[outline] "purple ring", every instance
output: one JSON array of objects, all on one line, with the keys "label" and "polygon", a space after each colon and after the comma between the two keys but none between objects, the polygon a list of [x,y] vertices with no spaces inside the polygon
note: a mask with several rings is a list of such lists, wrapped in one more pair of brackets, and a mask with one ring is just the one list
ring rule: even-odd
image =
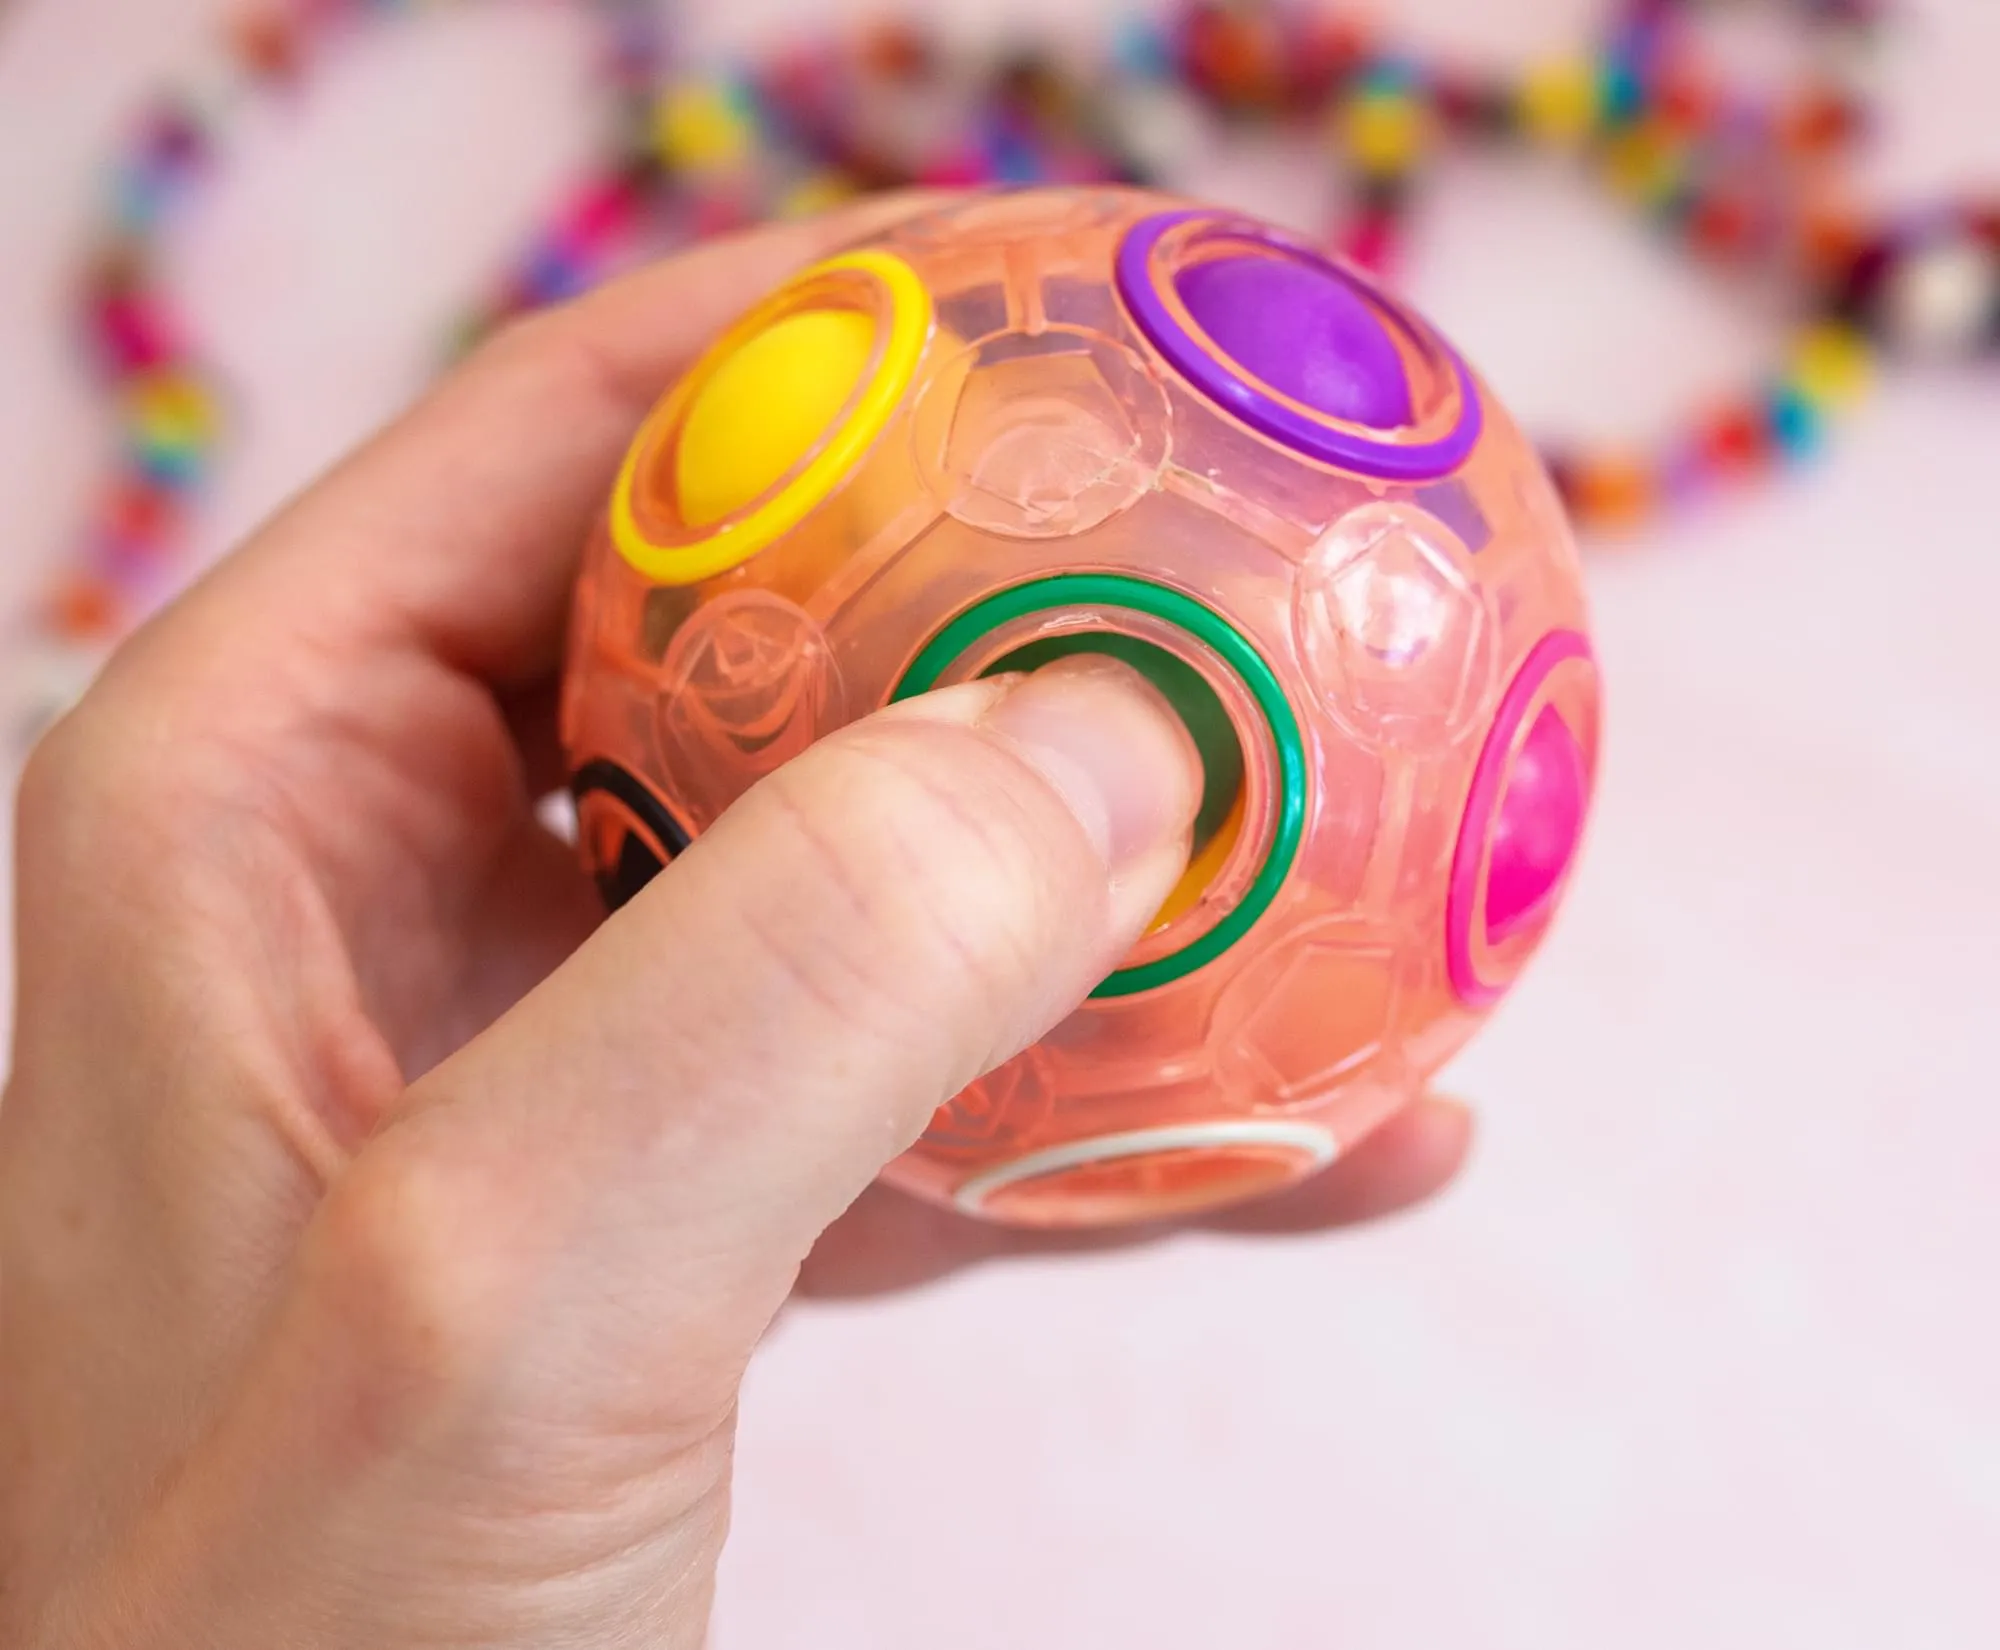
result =
[{"label": "purple ring", "polygon": [[[1166,234],[1187,223],[1207,221],[1238,239],[1261,245],[1330,273],[1353,289],[1367,291],[1350,274],[1312,249],[1255,220],[1192,209],[1159,213],[1134,225],[1121,242],[1116,260],[1116,284],[1122,300],[1145,338],[1197,389],[1260,433],[1314,459],[1388,481],[1415,482],[1438,479],[1456,469],[1477,445],[1483,421],[1479,395],[1467,366],[1452,347],[1398,306],[1396,316],[1441,352],[1457,385],[1460,407],[1458,421],[1442,438],[1418,445],[1388,442],[1324,422],[1274,397],[1260,385],[1228,369],[1175,314],[1154,277],[1152,256]],[[1383,301],[1369,290],[1371,302]]]},{"label": "purple ring", "polygon": [[1577,659],[1594,665],[1594,654],[1588,639],[1577,631],[1557,630],[1546,635],[1533,648],[1506,691],[1476,765],[1455,848],[1448,893],[1446,919],[1447,968],[1453,992],[1470,1007],[1485,1007],[1498,1000],[1505,988],[1482,979],[1474,954],[1473,931],[1479,892],[1479,876],[1494,821],[1503,800],[1513,742],[1550,677],[1564,664]]}]

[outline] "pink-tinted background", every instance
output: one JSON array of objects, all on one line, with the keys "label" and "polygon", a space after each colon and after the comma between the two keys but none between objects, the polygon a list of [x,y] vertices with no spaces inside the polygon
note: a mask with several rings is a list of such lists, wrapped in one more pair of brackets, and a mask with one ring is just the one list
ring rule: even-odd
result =
[{"label": "pink-tinted background", "polygon": [[[2000,977],[2000,377],[1938,369],[1897,375],[1842,436],[1829,467],[1593,562],[1612,731],[1600,820],[1568,914],[1534,975],[1452,1075],[1483,1111],[1483,1139],[1466,1180],[1435,1207],[1377,1230],[1285,1243],[1199,1239],[1089,1260],[998,1263],[916,1295],[792,1314],[756,1369],[745,1408],[738,1531],[727,1560],[719,1649],[1359,1649],[1984,1650],[2000,1642],[2000,1079],[1989,1034]],[[328,68],[296,114],[272,114],[176,247],[175,271],[241,393],[243,431],[205,532],[219,548],[420,384],[439,325],[584,152],[588,31],[565,8],[492,0],[387,28]],[[1638,434],[1696,393],[1740,380],[1772,342],[1756,310],[1664,258],[1578,189],[1533,167],[1456,168],[1426,214],[1412,286],[1531,421]],[[141,90],[206,47],[214,0],[18,0],[0,23],[0,601],[9,612],[83,510],[105,430],[59,324],[104,145]],[[1989,0],[1912,3],[1883,68],[1893,127],[1877,173],[1902,192],[2000,174],[2000,6]],[[1515,56],[1576,39],[1595,0],[1412,0],[1397,11],[1417,37]],[[1218,192],[1297,221],[1315,209],[1296,161],[1236,156],[1203,174]],[[704,42],[750,42],[826,7],[740,0],[689,7]],[[964,0],[935,8],[982,32],[1009,18],[1076,30],[1076,0]]]}]

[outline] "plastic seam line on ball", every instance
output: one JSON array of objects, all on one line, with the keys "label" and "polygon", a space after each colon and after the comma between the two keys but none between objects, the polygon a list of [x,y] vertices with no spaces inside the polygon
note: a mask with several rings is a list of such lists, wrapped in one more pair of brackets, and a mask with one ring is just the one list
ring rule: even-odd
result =
[{"label": "plastic seam line on ball", "polygon": [[[928,287],[904,260],[882,250],[863,250],[834,257],[808,269],[737,322],[665,396],[629,449],[614,489],[608,514],[610,536],[622,559],[657,585],[693,585],[738,567],[796,527],[852,474],[859,462],[902,405],[932,335],[935,311]],[[887,322],[873,366],[834,422],[772,489],[742,511],[681,543],[657,542],[640,524],[634,502],[641,462],[648,455],[650,431],[672,428],[730,358],[768,330],[795,315],[815,313],[796,307],[801,297],[830,278],[859,275],[869,280],[887,302]]]},{"label": "plastic seam line on ball", "polygon": [[[1434,481],[1454,471],[1476,447],[1483,425],[1480,398],[1469,370],[1450,344],[1366,286],[1358,276],[1265,225],[1202,209],[1159,212],[1128,230],[1116,254],[1115,287],[1135,326],[1193,387],[1261,435],[1313,460],[1382,480],[1408,482]],[[1428,442],[1401,441],[1296,401],[1254,375],[1207,333],[1180,294],[1170,294],[1157,255],[1170,234],[1203,225],[1226,239],[1274,254],[1273,267],[1283,260],[1318,274],[1325,284],[1324,305],[1378,307],[1391,313],[1442,360],[1450,377],[1457,409],[1447,433]],[[1363,386],[1372,405],[1395,400],[1396,385]],[[1230,292],[1234,314],[1255,303],[1256,293]],[[1296,294],[1272,292],[1269,299],[1280,307],[1301,308]],[[1313,316],[1300,313],[1297,337],[1308,337]],[[1374,322],[1386,342],[1386,323]]]},{"label": "plastic seam line on ball", "polygon": [[1097,998],[1125,997],[1171,983],[1217,959],[1253,928],[1282,888],[1303,841],[1309,779],[1302,731],[1281,684],[1262,654],[1227,620],[1197,599],[1169,586],[1124,574],[1058,574],[1012,586],[985,597],[957,615],[924,645],[890,693],[891,704],[932,690],[952,664],[994,630],[1024,616],[1068,609],[1119,608],[1167,621],[1213,651],[1247,688],[1272,740],[1277,769],[1273,837],[1261,867],[1240,901],[1208,930],[1173,953],[1114,972],[1091,993]]}]

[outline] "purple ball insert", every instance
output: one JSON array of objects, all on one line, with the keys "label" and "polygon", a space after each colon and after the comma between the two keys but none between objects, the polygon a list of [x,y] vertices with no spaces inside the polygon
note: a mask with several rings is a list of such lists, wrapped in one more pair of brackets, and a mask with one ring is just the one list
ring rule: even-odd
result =
[{"label": "purple ball insert", "polygon": [[[1115,279],[1121,299],[1142,334],[1194,387],[1263,435],[1318,461],[1388,481],[1421,482],[1455,471],[1476,446],[1482,424],[1479,396],[1463,361],[1440,340],[1433,340],[1457,387],[1458,416],[1444,436],[1428,442],[1394,441],[1387,432],[1414,422],[1410,388],[1402,357],[1375,298],[1343,268],[1262,223],[1195,210],[1157,214],[1132,227],[1118,250]],[[1171,232],[1196,224],[1208,226],[1240,250],[1164,272],[1154,255]]]},{"label": "purple ball insert", "polygon": [[1176,290],[1195,323],[1235,365],[1280,394],[1335,419],[1385,431],[1405,428],[1414,421],[1409,384],[1400,350],[1372,306],[1332,271],[1295,261],[1239,253],[1195,263],[1176,276]]}]

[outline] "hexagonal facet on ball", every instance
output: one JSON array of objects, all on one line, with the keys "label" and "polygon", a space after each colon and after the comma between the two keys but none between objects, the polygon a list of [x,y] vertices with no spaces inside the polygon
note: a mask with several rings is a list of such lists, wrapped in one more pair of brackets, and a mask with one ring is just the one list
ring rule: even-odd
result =
[{"label": "hexagonal facet on ball", "polygon": [[1199,1210],[1273,1191],[1313,1173],[1414,1094],[1513,982],[1545,936],[1580,845],[1598,758],[1598,683],[1567,525],[1529,447],[1462,360],[1426,323],[1361,277],[1262,223],[1132,190],[1048,191],[968,196],[813,269],[756,304],[662,400],[636,438],[582,573],[564,702],[583,856],[611,905],[627,900],[757,779],[836,726],[904,696],[1083,649],[1112,652],[1148,674],[1187,720],[1208,773],[1193,865],[1151,929],[1086,1004],[1041,1043],[940,1108],[924,1140],[888,1172],[898,1185],[994,1219],[1040,1225],[1101,1225]]}]

